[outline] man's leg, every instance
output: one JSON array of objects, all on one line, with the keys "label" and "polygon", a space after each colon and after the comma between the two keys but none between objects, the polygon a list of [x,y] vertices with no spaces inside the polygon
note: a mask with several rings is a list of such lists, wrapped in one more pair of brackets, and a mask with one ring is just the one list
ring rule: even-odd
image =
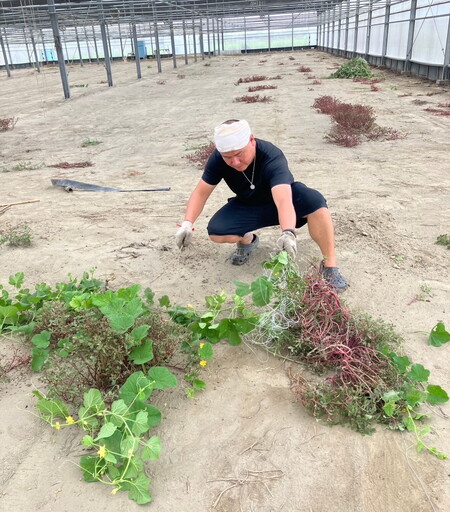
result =
[{"label": "man's leg", "polygon": [[334,228],[331,216],[328,208],[323,207],[306,216],[309,233],[312,239],[316,242],[320,249],[322,254],[323,262],[324,267],[336,267],[335,239],[334,236]]}]

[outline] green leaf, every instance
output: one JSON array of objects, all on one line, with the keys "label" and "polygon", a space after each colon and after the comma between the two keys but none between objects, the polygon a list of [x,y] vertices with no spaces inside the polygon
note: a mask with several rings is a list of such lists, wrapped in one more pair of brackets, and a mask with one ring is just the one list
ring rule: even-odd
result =
[{"label": "green leaf", "polygon": [[232,281],[236,286],[236,292],[235,292],[238,296],[243,297],[251,293],[252,290],[250,285],[236,280]]},{"label": "green leaf", "polygon": [[405,393],[404,397],[406,401],[409,406],[414,407],[418,404],[424,402],[426,399],[427,394],[418,389],[410,389]]},{"label": "green leaf", "polygon": [[153,349],[153,342],[151,339],[147,339],[139,346],[134,349],[129,355],[129,359],[138,365],[144,364],[150,361],[154,358]]},{"label": "green leaf", "polygon": [[82,440],[82,445],[87,447],[92,446],[94,445],[94,441],[91,435],[85,435]]},{"label": "green leaf", "polygon": [[198,351],[198,356],[199,354],[200,359],[208,361],[212,359],[213,355],[213,351],[212,344],[206,341],[207,342],[202,343],[201,346]]},{"label": "green leaf", "polygon": [[142,288],[140,284],[135,284],[126,288],[120,288],[117,292],[116,294],[118,298],[121,298],[127,300],[125,301],[130,301],[136,298],[141,289]]},{"label": "green leaf", "polygon": [[23,272],[19,272],[15,274],[10,276],[9,277],[9,284],[13,286],[17,289],[20,289],[23,283],[24,279],[24,274]]},{"label": "green leaf", "polygon": [[428,343],[433,346],[438,347],[450,341],[450,333],[446,331],[445,326],[442,322],[438,322],[431,332],[429,336]]},{"label": "green leaf", "polygon": [[33,371],[38,372],[42,369],[49,355],[50,351],[49,349],[44,349],[36,347],[32,347],[32,355],[31,366]]},{"label": "green leaf", "polygon": [[397,406],[395,402],[388,402],[383,406],[383,410],[388,417],[392,417],[395,410]]},{"label": "green leaf", "polygon": [[39,348],[43,348],[43,349],[48,347],[50,343],[50,339],[51,335],[49,331],[45,330],[37,334],[32,337],[31,342],[34,345]]},{"label": "green leaf", "polygon": [[420,364],[412,364],[410,371],[406,374],[416,382],[425,382],[429,379],[430,371],[424,368],[424,366]]},{"label": "green leaf", "polygon": [[59,400],[54,400],[42,399],[37,402],[36,406],[40,413],[42,417],[50,421],[51,421],[55,418],[60,418],[65,420],[69,415],[69,412],[67,407],[64,403]]},{"label": "green leaf", "polygon": [[150,427],[149,427],[147,422],[148,420],[148,413],[145,411],[139,411],[136,416],[135,418],[131,429],[133,434],[136,436],[140,436],[144,433],[148,431]]},{"label": "green leaf", "polygon": [[235,319],[225,318],[221,320],[219,328],[220,338],[223,339],[227,339],[228,343],[233,346],[237,346],[237,345],[241,344],[242,340],[236,325]]},{"label": "green leaf", "polygon": [[147,423],[150,428],[157,426],[161,421],[162,416],[161,412],[158,408],[154,406],[140,401],[136,401],[130,408],[130,412],[136,412],[142,410],[147,412]]},{"label": "green leaf", "polygon": [[192,379],[192,384],[194,389],[196,390],[200,390],[205,388],[206,387],[206,383],[203,381],[198,379],[194,379],[193,381]]},{"label": "green leaf", "polygon": [[7,324],[15,323],[18,319],[20,310],[17,306],[7,305],[9,306],[1,306],[0,309],[0,323]]},{"label": "green leaf", "polygon": [[102,397],[101,392],[97,389],[92,388],[84,394],[84,402],[83,400],[84,406],[88,409],[95,408],[99,411],[104,410],[105,406]]},{"label": "green leaf", "polygon": [[147,336],[148,330],[150,329],[150,325],[142,325],[135,328],[131,331],[130,335],[135,342],[138,343]]},{"label": "green leaf", "polygon": [[131,301],[127,301],[121,298],[116,298],[106,305],[100,308],[101,311],[107,318],[111,328],[120,333],[126,332],[134,323],[136,319],[143,311],[143,305],[141,299],[138,297],[134,297]]},{"label": "green leaf", "polygon": [[257,279],[251,283],[252,297],[254,305],[259,307],[267,305],[270,301],[272,296],[273,289],[273,285],[266,276],[262,276]]},{"label": "green leaf", "polygon": [[107,422],[101,427],[100,431],[95,439],[95,441],[99,441],[100,439],[107,438],[113,435],[117,429],[117,426],[111,422]]},{"label": "green leaf", "polygon": [[411,362],[407,356],[399,356],[395,354],[391,354],[393,355],[390,355],[393,362],[397,367],[400,373],[405,373]]},{"label": "green leaf", "polygon": [[159,459],[161,449],[161,445],[160,438],[156,436],[152,436],[145,444],[144,448],[142,449],[141,456],[144,461],[155,460]]},{"label": "green leaf", "polygon": [[119,397],[124,400],[126,404],[132,403],[136,399],[141,400],[145,400],[152,394],[153,386],[151,380],[146,377],[143,372],[139,371],[132,374],[126,381],[119,391]]},{"label": "green leaf", "polygon": [[116,415],[121,416],[125,415],[128,409],[128,407],[122,399],[121,399],[114,401],[111,406],[111,412],[115,414]]},{"label": "green leaf", "polygon": [[171,305],[169,297],[166,295],[165,295],[159,298],[159,305],[162,307],[170,307]]},{"label": "green leaf", "polygon": [[148,490],[150,482],[149,478],[143,474],[139,474],[139,476],[135,480],[123,482],[121,485],[122,489],[130,491],[128,495],[130,499],[134,500],[137,504],[142,505],[150,502],[152,498]]},{"label": "green leaf", "polygon": [[83,479],[87,482],[93,482],[100,478],[103,473],[106,466],[106,461],[95,456],[91,455],[83,455],[80,460],[80,466],[82,470],[83,475]]},{"label": "green leaf", "polygon": [[413,432],[415,429],[415,424],[412,418],[408,416],[402,419],[402,421],[405,426],[409,432]]},{"label": "green leaf", "polygon": [[153,306],[154,302],[154,293],[150,288],[146,288],[144,291],[144,297],[146,301],[149,306]]},{"label": "green leaf", "polygon": [[133,456],[136,451],[138,447],[138,440],[135,438],[131,436],[126,436],[128,437],[123,438],[120,444],[120,452],[125,458],[129,458]]},{"label": "green leaf", "polygon": [[154,381],[153,388],[161,390],[170,387],[175,387],[177,384],[177,380],[175,376],[165,367],[156,366],[149,369],[148,375],[151,380]]},{"label": "green leaf", "polygon": [[142,459],[135,456],[132,456],[127,463],[128,467],[122,476],[122,478],[128,479],[132,479],[137,478],[139,474],[144,472],[144,465]]},{"label": "green leaf", "polygon": [[437,385],[429,385],[427,388],[427,394],[426,401],[432,405],[434,405],[447,402],[449,398],[447,392]]}]

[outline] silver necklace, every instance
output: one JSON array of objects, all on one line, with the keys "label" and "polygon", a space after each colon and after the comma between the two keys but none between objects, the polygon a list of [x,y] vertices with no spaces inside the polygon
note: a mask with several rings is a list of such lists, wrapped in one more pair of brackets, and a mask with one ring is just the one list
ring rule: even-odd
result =
[{"label": "silver necklace", "polygon": [[245,170],[243,173],[244,176],[250,184],[250,189],[253,190],[255,189],[255,186],[253,182],[255,169],[256,155],[255,156],[253,163],[252,176],[251,180],[249,179],[245,173]]}]

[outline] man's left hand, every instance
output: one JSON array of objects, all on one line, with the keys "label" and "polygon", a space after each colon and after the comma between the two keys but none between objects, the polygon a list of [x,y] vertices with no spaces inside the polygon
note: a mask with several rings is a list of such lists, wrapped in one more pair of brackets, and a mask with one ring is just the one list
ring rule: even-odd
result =
[{"label": "man's left hand", "polygon": [[291,231],[285,230],[277,241],[277,246],[282,250],[286,251],[288,255],[295,259],[297,254],[297,247],[296,234]]}]

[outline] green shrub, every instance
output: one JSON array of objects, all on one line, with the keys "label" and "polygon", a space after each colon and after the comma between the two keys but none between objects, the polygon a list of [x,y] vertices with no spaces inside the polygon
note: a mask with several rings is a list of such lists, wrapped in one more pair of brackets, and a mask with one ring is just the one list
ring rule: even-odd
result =
[{"label": "green shrub", "polygon": [[344,64],[336,71],[329,76],[332,78],[350,78],[365,77],[369,78],[373,76],[373,75],[366,60],[358,57],[351,60]]}]

